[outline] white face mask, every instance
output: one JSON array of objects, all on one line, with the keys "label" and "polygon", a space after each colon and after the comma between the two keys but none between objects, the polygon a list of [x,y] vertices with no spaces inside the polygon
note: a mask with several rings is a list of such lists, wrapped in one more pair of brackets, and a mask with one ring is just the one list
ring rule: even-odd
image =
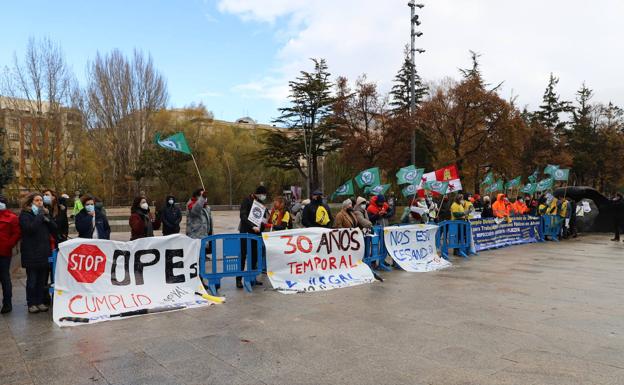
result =
[{"label": "white face mask", "polygon": [[171,200],[168,200],[169,205],[173,205],[174,204],[174,200],[173,199],[169,199]]},{"label": "white face mask", "polygon": [[257,197],[260,202],[264,202],[266,199],[266,195],[264,194],[261,194],[257,195]]},{"label": "white face mask", "polygon": [[6,204],[1,202],[0,203],[0,210],[6,210]]},{"label": "white face mask", "polygon": [[366,210],[367,207],[366,204],[361,204],[360,206],[362,210]]},{"label": "white face mask", "polygon": [[139,206],[144,210],[148,210],[149,209],[149,205],[147,203],[143,203]]}]

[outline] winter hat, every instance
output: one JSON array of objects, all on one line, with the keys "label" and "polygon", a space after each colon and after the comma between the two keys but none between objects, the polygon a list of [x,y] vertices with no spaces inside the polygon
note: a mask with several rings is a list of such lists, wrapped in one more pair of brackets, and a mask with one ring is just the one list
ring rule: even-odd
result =
[{"label": "winter hat", "polygon": [[347,208],[352,207],[352,201],[349,199],[348,199],[342,202],[342,208]]},{"label": "winter hat", "polygon": [[267,194],[267,190],[265,186],[264,186],[261,185],[256,188],[255,193],[256,195],[265,194],[265,195]]},{"label": "winter hat", "polygon": [[383,203],[385,202],[385,198],[384,195],[380,194],[378,195],[377,196],[377,203]]},{"label": "winter hat", "polygon": [[316,189],[316,191],[315,189],[311,195],[314,196],[322,196],[323,194],[323,193],[320,189]]},{"label": "winter hat", "polygon": [[5,196],[1,195],[0,196],[0,202],[5,204],[9,203],[8,202]]}]

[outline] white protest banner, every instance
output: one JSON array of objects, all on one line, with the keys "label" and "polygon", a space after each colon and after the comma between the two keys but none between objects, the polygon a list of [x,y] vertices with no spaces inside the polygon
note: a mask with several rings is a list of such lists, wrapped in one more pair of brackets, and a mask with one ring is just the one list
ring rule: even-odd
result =
[{"label": "white protest banner", "polygon": [[267,274],[273,287],[284,293],[304,292],[309,291],[327,290],[374,282],[374,277],[372,271],[362,260],[364,256],[364,238],[361,229],[341,229],[308,228],[292,230],[280,231],[262,234],[266,250]]},{"label": "white protest banner", "polygon": [[390,255],[405,271],[414,272],[427,272],[442,269],[451,266],[451,263],[438,256],[435,241],[435,237],[438,226],[421,224],[415,224],[404,226],[390,226],[384,228],[384,241],[386,249]]},{"label": "white protest banner", "polygon": [[60,326],[70,326],[119,319],[130,316],[169,311],[212,304],[201,296],[206,294],[198,274],[198,264],[201,241],[179,234],[169,236],[144,238],[129,242],[76,238],[61,244],[56,258],[53,316],[54,321]]},{"label": "white protest banner", "polygon": [[255,225],[255,226],[260,227],[261,224],[264,217],[264,212],[265,214],[266,208],[261,203],[256,200],[254,200],[248,218],[249,221]]}]

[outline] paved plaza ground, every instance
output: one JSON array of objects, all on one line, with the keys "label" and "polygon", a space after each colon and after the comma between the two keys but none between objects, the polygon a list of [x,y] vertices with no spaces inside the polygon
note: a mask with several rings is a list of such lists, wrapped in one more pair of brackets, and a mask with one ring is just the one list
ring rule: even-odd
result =
[{"label": "paved plaza ground", "polygon": [[454,260],[454,267],[443,271],[419,274],[396,271],[382,274],[385,282],[319,293],[286,295],[272,291],[265,276],[265,286],[250,293],[235,289],[233,279],[225,282],[221,293],[227,297],[227,304],[62,329],[53,324],[50,313],[27,315],[23,277],[14,282],[14,312],[0,319],[0,384],[363,384],[522,384],[624,384],[624,244],[609,242],[609,235],[588,235],[559,243],[532,244],[484,252],[467,260]]}]

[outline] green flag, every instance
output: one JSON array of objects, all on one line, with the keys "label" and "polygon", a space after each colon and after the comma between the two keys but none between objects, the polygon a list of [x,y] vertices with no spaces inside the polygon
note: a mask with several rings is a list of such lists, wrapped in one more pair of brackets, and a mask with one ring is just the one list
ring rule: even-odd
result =
[{"label": "green flag", "polygon": [[536,183],[539,175],[539,171],[536,169],[533,174],[531,174],[528,178],[529,182],[532,183]]},{"label": "green flag", "polygon": [[391,186],[390,184],[386,184],[382,185],[378,185],[373,187],[369,186],[366,187],[364,191],[365,195],[375,195],[384,194],[388,191]]},{"label": "green flag", "polygon": [[556,169],[552,175],[555,181],[567,181],[569,177],[569,169]]},{"label": "green flag", "polygon": [[494,176],[492,171],[490,171],[485,177],[483,181],[480,183],[483,185],[491,185],[494,181]]},{"label": "green flag", "polygon": [[332,196],[350,196],[354,195],[354,189],[353,182],[351,179],[339,187],[337,189]]},{"label": "green flag", "polygon": [[406,186],[402,191],[403,196],[407,198],[410,197],[412,197],[417,194],[417,185],[413,184]]},{"label": "green flag", "polygon": [[435,181],[430,181],[425,183],[425,189],[443,195],[447,193],[449,183],[447,182]]},{"label": "green flag", "polygon": [[548,174],[551,175],[560,167],[557,165],[553,165],[549,164],[544,170],[544,174]]},{"label": "green flag", "polygon": [[531,183],[527,183],[521,190],[520,188],[520,192],[527,194],[532,195],[536,192],[537,188],[537,183],[533,183],[535,182]]},{"label": "green flag", "polygon": [[358,174],[355,178],[355,180],[359,188],[363,188],[365,186],[376,186],[381,183],[380,178],[380,174],[379,169],[380,168],[377,167],[364,170]]},{"label": "green flag", "polygon": [[160,134],[157,134],[155,138],[156,143],[163,148],[184,153],[190,155],[191,155],[191,151],[183,133],[179,132],[165,139],[161,140],[160,138]]},{"label": "green flag", "polygon": [[499,191],[503,191],[503,183],[502,179],[500,179],[495,183],[494,183],[487,188],[486,191],[488,193],[493,193]]},{"label": "green flag", "polygon": [[509,181],[508,181],[505,186],[507,191],[508,190],[517,187],[521,184],[521,177],[519,176]]},{"label": "green flag", "polygon": [[420,182],[425,170],[420,168],[417,168],[413,165],[401,168],[396,174],[397,179],[399,185],[404,184],[411,184],[418,185]]},{"label": "green flag", "polygon": [[536,191],[540,192],[548,190],[553,188],[554,183],[554,179],[552,177],[541,180],[537,184]]}]

